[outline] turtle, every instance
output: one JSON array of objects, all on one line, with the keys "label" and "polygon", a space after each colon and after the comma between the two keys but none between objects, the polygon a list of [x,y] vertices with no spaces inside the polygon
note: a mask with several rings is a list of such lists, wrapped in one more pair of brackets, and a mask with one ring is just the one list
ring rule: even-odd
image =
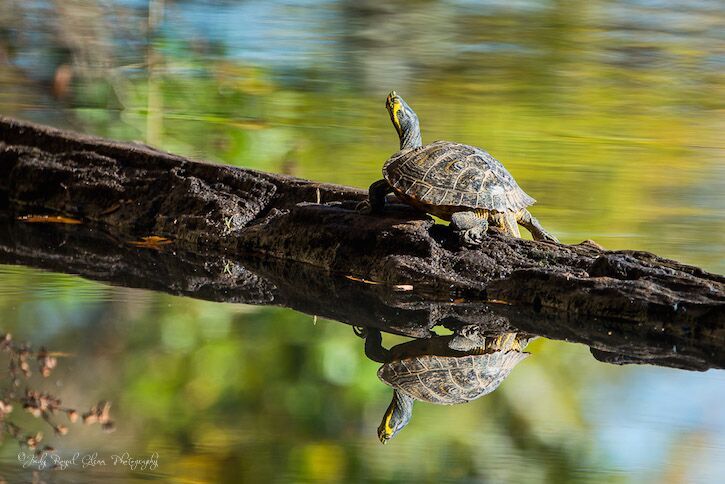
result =
[{"label": "turtle", "polygon": [[523,351],[532,336],[510,332],[491,337],[482,337],[478,342],[458,335],[440,336],[414,340],[397,345],[388,350],[383,347],[381,331],[370,328],[355,328],[355,333],[365,339],[365,351],[367,358],[384,364],[377,371],[378,378],[393,389],[393,396],[378,428],[378,437],[384,445],[403,429],[409,422],[412,416],[413,405],[416,400],[437,404],[448,405],[465,403],[494,391],[516,365],[530,354]]},{"label": "turtle", "polygon": [[474,247],[481,244],[490,223],[511,236],[520,237],[517,223],[529,230],[535,240],[558,242],[556,238],[545,230],[538,220],[526,209],[536,201],[524,192],[503,165],[489,153],[479,148],[459,143],[439,140],[423,146],[418,116],[402,97],[393,91],[386,97],[386,107],[400,140],[400,150],[391,156],[385,163],[382,170],[384,178],[370,185],[368,199],[359,209],[364,213],[380,213],[384,211],[387,193],[395,193],[398,199],[419,210],[449,221],[461,244]]}]

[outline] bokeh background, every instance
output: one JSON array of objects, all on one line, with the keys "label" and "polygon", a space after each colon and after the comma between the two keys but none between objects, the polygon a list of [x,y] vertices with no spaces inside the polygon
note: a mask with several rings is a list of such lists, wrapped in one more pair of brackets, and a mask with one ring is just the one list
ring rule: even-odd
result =
[{"label": "bokeh background", "polygon": [[[0,0],[0,113],[110,138],[144,141],[162,149],[197,158],[361,187],[379,178],[382,162],[397,149],[397,137],[383,106],[386,94],[394,88],[419,112],[425,141],[448,139],[484,147],[503,162],[526,191],[539,200],[532,212],[565,243],[591,238],[607,247],[648,250],[720,273],[725,270],[725,10],[720,0],[465,1],[277,0],[270,1]],[[72,276],[0,265],[0,329],[12,332],[16,339],[67,353],[50,379],[34,381],[79,408],[104,398],[112,401],[117,430],[111,434],[75,424],[62,439],[17,411],[18,422],[43,430],[61,454],[97,452],[102,457],[125,451],[139,457],[159,453],[159,469],[147,473],[109,466],[34,474],[17,463],[18,443],[6,438],[0,447],[0,476],[12,482],[37,478],[71,482],[111,477],[121,481],[156,477],[179,482],[444,481],[536,482],[721,482],[725,477],[725,377],[722,371],[695,373],[652,367],[616,367],[596,362],[584,346],[540,340],[529,345],[534,356],[519,365],[495,393],[467,405],[447,408],[417,403],[412,423],[385,448],[374,433],[391,396],[349,326],[282,309],[213,303],[103,285]],[[386,336],[388,346],[402,340]]]}]

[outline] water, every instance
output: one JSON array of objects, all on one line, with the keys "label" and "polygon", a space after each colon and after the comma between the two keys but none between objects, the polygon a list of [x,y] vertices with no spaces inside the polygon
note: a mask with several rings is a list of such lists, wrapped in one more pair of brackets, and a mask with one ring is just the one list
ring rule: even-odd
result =
[{"label": "water", "polygon": [[[145,2],[65,2],[63,10],[53,3],[4,0],[0,15],[0,113],[113,138],[139,140],[189,156],[361,187],[379,178],[381,164],[398,146],[383,103],[387,92],[395,88],[419,112],[425,141],[450,139],[484,147],[504,163],[525,190],[539,201],[531,211],[565,243],[591,238],[608,248],[641,248],[722,274],[725,219],[725,105],[725,21],[718,1],[523,2],[405,2],[384,8],[377,2],[151,2],[159,16],[149,16]],[[82,412],[102,398],[111,401],[116,432],[104,435],[98,426],[70,425],[68,436],[54,437],[50,428],[15,409],[24,430],[41,430],[62,456],[98,454],[104,465],[77,466],[40,477],[66,482],[104,478],[303,482],[325,480],[539,482],[543,481],[718,482],[725,476],[724,376],[719,370],[702,373],[655,367],[617,367],[595,361],[585,346],[538,338],[527,347],[533,356],[520,363],[496,391],[468,405],[445,407],[417,402],[411,424],[384,447],[374,433],[392,396],[349,326],[286,309],[214,302],[92,282],[96,279],[9,265],[0,267],[0,328],[20,340],[64,354],[50,379],[34,378],[33,387],[48,389]],[[33,480],[32,472],[18,463],[18,444],[8,437],[1,446],[0,474],[8,481]],[[111,463],[112,455],[126,452],[139,459],[158,453],[158,469],[142,471]],[[384,336],[387,348],[404,340]]]}]

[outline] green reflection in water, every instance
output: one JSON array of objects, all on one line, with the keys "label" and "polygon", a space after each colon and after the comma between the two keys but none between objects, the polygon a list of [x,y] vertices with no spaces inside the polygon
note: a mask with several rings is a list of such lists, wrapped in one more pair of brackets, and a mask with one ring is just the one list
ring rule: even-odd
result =
[{"label": "green reflection in water", "polygon": [[[516,478],[498,459],[527,464],[524,474],[532,477],[550,474],[564,478],[582,465],[596,465],[585,423],[576,395],[583,379],[611,371],[603,365],[590,364],[575,370],[567,365],[567,358],[589,360],[585,349],[550,343],[556,349],[537,364],[521,365],[497,391],[471,404],[450,408],[419,404],[410,427],[385,448],[378,443],[374,433],[391,393],[375,376],[379,365],[364,358],[361,340],[352,335],[350,327],[281,309],[227,305],[156,295],[139,302],[125,289],[109,289],[116,294],[99,309],[86,301],[77,312],[95,312],[84,325],[66,323],[51,343],[73,354],[62,360],[54,376],[63,385],[56,391],[64,401],[78,403],[106,397],[114,402],[113,415],[118,428],[110,437],[82,428],[52,442],[59,452],[96,451],[105,456],[124,448],[139,454],[159,452],[162,472],[216,482],[242,475],[253,481],[291,476],[300,479],[378,478],[384,480],[487,476]],[[42,340],[35,330],[44,326],[42,315],[31,314],[9,327],[19,339]],[[10,442],[3,447],[4,462],[10,462],[16,450]],[[570,381],[566,388],[558,388],[551,375]],[[182,343],[168,335],[181,329],[185,332]],[[437,449],[421,463],[419,453],[430,452],[431,444]],[[387,344],[401,341],[400,337],[385,337]],[[539,356],[538,343],[532,343],[532,351]],[[17,311],[11,308],[5,313],[12,317]],[[50,301],[58,310],[63,303]],[[506,390],[510,380],[515,391]]]}]

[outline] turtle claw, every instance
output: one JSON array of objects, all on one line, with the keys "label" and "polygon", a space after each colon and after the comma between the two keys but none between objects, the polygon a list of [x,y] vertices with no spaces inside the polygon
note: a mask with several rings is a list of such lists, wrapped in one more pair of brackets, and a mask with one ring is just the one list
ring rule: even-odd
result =
[{"label": "turtle claw", "polygon": [[477,247],[481,246],[484,240],[485,236],[485,229],[480,226],[459,232],[459,241],[462,246],[467,247]]},{"label": "turtle claw", "polygon": [[353,326],[353,330],[356,336],[357,336],[364,339],[367,337],[368,331],[366,327],[357,326]]},{"label": "turtle claw", "polygon": [[372,207],[369,201],[367,200],[363,200],[356,205],[355,210],[360,214],[364,215],[368,215],[372,213]]},{"label": "turtle claw", "polygon": [[463,247],[478,247],[483,243],[488,227],[488,222],[478,216],[473,212],[457,212],[452,215],[451,220],[451,225],[454,231],[458,236],[459,244]]},{"label": "turtle claw", "polygon": [[453,337],[450,341],[448,347],[453,350],[466,352],[478,348],[484,347],[486,339],[482,333],[482,329],[480,326],[471,324],[472,325],[466,325],[456,330]]},{"label": "turtle claw", "polygon": [[547,232],[543,231],[542,231],[540,240],[551,242],[559,243],[559,240],[554,236]]}]

